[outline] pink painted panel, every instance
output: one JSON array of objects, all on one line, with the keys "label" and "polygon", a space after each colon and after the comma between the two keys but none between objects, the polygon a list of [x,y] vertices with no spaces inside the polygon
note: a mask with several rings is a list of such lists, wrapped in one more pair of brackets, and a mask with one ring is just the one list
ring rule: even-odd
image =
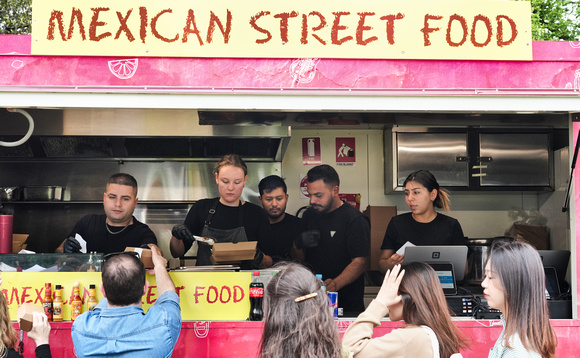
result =
[{"label": "pink painted panel", "polygon": [[[172,357],[221,358],[253,358],[257,356],[263,326],[263,322],[235,321],[191,322],[182,322],[182,329]],[[489,350],[494,344],[502,330],[500,321],[474,320],[454,322],[471,341],[470,349],[461,352],[464,358],[474,358],[487,357]],[[559,343],[556,354],[559,357],[577,357],[577,339],[580,335],[580,322],[573,320],[551,320],[552,324],[557,333]],[[75,357],[70,333],[72,322],[53,323],[50,340],[53,357]],[[386,321],[374,330],[374,337],[385,335],[395,328],[400,327],[401,323]],[[25,357],[33,357],[35,345],[30,339],[25,338]],[[353,321],[338,321],[337,324],[342,335]]]},{"label": "pink painted panel", "polygon": [[30,56],[30,35],[0,35],[0,86],[45,86],[116,87],[119,92],[128,91],[127,87],[162,87],[166,90],[221,88],[260,89],[283,88],[322,89],[551,89],[580,89],[580,49],[572,42],[534,42],[534,61],[528,62],[502,61],[384,60],[318,59],[283,59],[171,58],[138,58],[134,59],[103,57],[57,56]]},{"label": "pink painted panel", "polygon": [[[580,248],[580,166],[577,161],[574,171],[573,175],[574,189],[574,201],[570,200],[570,206],[574,205],[575,217],[575,236],[576,248]],[[578,281],[580,277],[580,262],[578,262],[577,256],[572,253],[571,258],[571,262],[576,261],[576,274],[577,282],[576,289],[577,305],[576,307],[577,317],[580,317],[580,301],[578,299],[580,292],[580,281]],[[577,144],[577,141],[580,130],[580,122],[573,122],[573,148],[580,144]]]}]

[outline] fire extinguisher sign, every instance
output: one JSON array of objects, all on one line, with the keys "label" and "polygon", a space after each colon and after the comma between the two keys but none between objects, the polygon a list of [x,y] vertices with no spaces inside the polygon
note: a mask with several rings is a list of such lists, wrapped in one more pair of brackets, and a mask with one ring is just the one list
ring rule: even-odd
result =
[{"label": "fire extinguisher sign", "polygon": [[320,138],[318,137],[310,138],[302,138],[302,161],[303,165],[322,165],[321,159],[321,155]]},{"label": "fire extinguisher sign", "polygon": [[346,137],[340,138],[336,137],[336,162],[338,166],[354,166],[356,161],[355,148],[356,148],[355,143],[355,137]]}]

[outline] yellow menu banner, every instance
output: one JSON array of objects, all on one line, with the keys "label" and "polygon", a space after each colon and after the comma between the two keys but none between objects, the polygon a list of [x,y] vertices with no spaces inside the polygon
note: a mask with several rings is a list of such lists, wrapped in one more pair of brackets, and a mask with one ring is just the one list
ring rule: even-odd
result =
[{"label": "yellow menu banner", "polygon": [[283,2],[259,0],[246,2],[231,0],[170,0],[164,1],[142,0],[59,0],[55,1],[33,0],[32,55],[196,57],[297,58],[343,58],[532,60],[531,21],[531,6],[529,1],[476,0],[407,1],[371,0],[298,0]]},{"label": "yellow menu banner", "polygon": [[[221,320],[244,320],[248,318],[250,306],[249,299],[249,287],[251,280],[251,272],[173,272],[169,274],[174,282],[180,301],[182,320],[202,321]],[[53,297],[56,284],[62,286],[63,312],[63,321],[71,321],[71,305],[74,282],[80,282],[80,293],[83,304],[83,312],[87,311],[87,303],[90,285],[95,283],[97,290],[97,299],[101,300],[103,296],[100,291],[101,279],[101,272],[15,273],[3,272],[2,276],[3,282],[0,288],[8,303],[11,319],[16,321],[16,310],[24,302],[42,306],[42,300],[45,295],[45,283],[50,283]],[[155,276],[147,274],[147,279],[150,285],[142,300],[143,307],[145,311],[154,304],[158,297]]]}]

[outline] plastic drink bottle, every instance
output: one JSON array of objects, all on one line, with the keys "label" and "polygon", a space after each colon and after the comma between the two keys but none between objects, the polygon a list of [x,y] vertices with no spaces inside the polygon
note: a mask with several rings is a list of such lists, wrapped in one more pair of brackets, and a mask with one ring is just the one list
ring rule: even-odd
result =
[{"label": "plastic drink bottle", "polygon": [[256,270],[253,274],[252,281],[250,285],[250,312],[249,319],[252,321],[261,321],[263,318],[263,312],[262,305],[264,293],[264,286],[260,279],[260,272]]}]

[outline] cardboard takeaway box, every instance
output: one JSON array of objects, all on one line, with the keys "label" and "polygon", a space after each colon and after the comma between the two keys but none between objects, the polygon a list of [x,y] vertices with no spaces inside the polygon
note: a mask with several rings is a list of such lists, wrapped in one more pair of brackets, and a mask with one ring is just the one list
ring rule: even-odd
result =
[{"label": "cardboard takeaway box", "polygon": [[35,305],[28,303],[23,303],[17,310],[17,321],[19,322],[19,326],[20,330],[28,332],[32,329],[33,321],[33,312],[36,311],[40,313],[44,313],[43,307]]},{"label": "cardboard takeaway box", "polygon": [[154,265],[152,259],[152,252],[150,249],[131,247],[126,247],[125,251],[135,251],[139,253],[140,257],[140,258],[146,269],[150,269],[154,268]]},{"label": "cardboard takeaway box", "polygon": [[211,262],[215,264],[236,263],[246,260],[253,260],[256,252],[257,241],[245,241],[247,242],[227,243],[214,243],[212,250]]}]

